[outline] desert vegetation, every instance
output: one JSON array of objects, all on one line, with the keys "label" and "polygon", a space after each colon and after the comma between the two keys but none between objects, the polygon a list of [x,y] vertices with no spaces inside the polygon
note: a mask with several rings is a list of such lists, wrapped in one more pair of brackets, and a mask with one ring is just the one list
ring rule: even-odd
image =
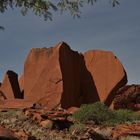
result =
[{"label": "desert vegetation", "polygon": [[82,105],[79,110],[79,111],[74,114],[73,113],[73,117],[83,123],[85,123],[92,122],[92,120],[95,124],[106,125],[111,125],[127,123],[132,123],[132,122],[140,120],[140,115],[139,115],[136,113],[130,110],[124,109],[115,110],[111,110],[106,106],[102,103],[98,102],[95,103],[86,105]]},{"label": "desert vegetation", "polygon": [[[2,110],[0,113],[0,125],[4,127],[14,131],[15,132],[22,131],[24,134],[29,136],[29,138],[32,138],[40,140],[47,140],[45,139],[52,140],[50,139],[59,140],[59,139],[63,140],[67,139],[68,140],[73,140],[93,138],[101,138],[105,139],[106,138],[111,139],[112,137],[112,131],[115,126],[121,124],[131,124],[139,121],[140,119],[140,115],[132,111],[124,109],[116,110],[111,110],[101,102],[95,102],[97,103],[83,105],[72,115],[69,114],[67,120],[72,122],[68,125],[62,129],[61,130],[62,126],[68,122],[65,120],[61,121],[60,117],[56,118],[55,116],[54,121],[47,123],[46,124],[42,126],[40,122],[29,114],[27,116],[27,111],[23,110],[15,109]],[[125,136],[121,137],[120,136],[120,140],[128,140],[132,139],[136,140],[139,138],[130,136],[124,137]],[[57,120],[60,123],[56,125],[58,127],[54,127]]]}]

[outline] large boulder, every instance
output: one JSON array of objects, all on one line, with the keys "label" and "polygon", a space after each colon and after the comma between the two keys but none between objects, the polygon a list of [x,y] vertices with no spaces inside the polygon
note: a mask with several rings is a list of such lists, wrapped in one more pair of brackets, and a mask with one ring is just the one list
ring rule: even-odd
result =
[{"label": "large boulder", "polygon": [[[40,48],[32,49],[30,52],[25,62],[24,71],[24,98],[27,99],[32,99],[35,101],[39,101],[37,102],[44,105],[49,109],[55,107],[60,104],[64,108],[68,108],[72,106],[80,106],[83,101],[90,102],[95,100],[93,95],[94,91],[90,94],[86,93],[82,90],[83,88],[84,80],[87,81],[86,79],[90,77],[91,78],[89,73],[86,70],[83,58],[79,53],[72,50],[70,48],[66,43],[62,42],[51,48],[46,48],[38,49]],[[94,90],[96,88],[90,87]],[[92,86],[94,86],[94,83],[92,83]],[[84,73],[87,72],[87,74]],[[82,78],[84,77],[85,79]]]},{"label": "large boulder", "polygon": [[92,51],[87,51],[84,55],[85,62],[87,69],[90,73],[92,77],[93,82],[94,82],[98,93],[99,99],[100,101],[105,103],[106,105],[110,106],[115,95],[116,95],[116,91],[127,83],[127,78],[126,73],[121,63],[118,59],[113,53],[109,51],[94,50]]},{"label": "large boulder", "polygon": [[8,70],[10,71],[7,71],[4,77],[4,79],[1,85],[0,89],[0,93],[4,98],[5,99],[11,99],[18,98],[22,98],[21,95],[20,89],[18,81],[18,76],[15,72]]}]

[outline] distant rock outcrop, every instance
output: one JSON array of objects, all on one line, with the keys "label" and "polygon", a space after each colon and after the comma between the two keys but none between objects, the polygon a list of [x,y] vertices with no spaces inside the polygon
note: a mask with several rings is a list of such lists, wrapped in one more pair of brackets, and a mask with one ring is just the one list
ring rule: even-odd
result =
[{"label": "distant rock outcrop", "polygon": [[121,63],[118,59],[113,53],[109,51],[93,50],[94,51],[89,51],[85,53],[84,52],[84,57],[87,69],[91,74],[97,90],[99,98],[99,100],[109,106],[112,102],[116,94],[116,92],[120,87],[124,86],[127,82],[127,76],[125,71]]},{"label": "distant rock outcrop", "polygon": [[135,111],[140,111],[140,85],[128,85],[126,86],[125,86],[119,89],[117,93],[117,95],[114,100],[114,109],[121,109],[121,108],[134,110]]},{"label": "distant rock outcrop", "polygon": [[4,79],[0,88],[0,94],[6,99],[7,99],[22,98],[19,86],[18,80],[18,76],[15,72],[11,71],[7,71],[4,77]]}]

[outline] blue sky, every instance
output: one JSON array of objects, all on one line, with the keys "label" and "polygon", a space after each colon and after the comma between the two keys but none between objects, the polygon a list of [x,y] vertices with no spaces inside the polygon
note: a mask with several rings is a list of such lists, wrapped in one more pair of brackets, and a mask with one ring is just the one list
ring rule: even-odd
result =
[{"label": "blue sky", "polygon": [[0,25],[4,25],[6,29],[0,32],[0,81],[2,81],[5,71],[10,69],[16,71],[19,75],[22,73],[25,59],[30,49],[33,48],[49,47],[61,41],[67,42],[71,47],[73,49],[80,52],[84,52],[88,50],[97,49],[108,50],[113,51],[123,64],[126,70],[128,76],[129,84],[136,84],[140,83],[140,7],[140,0],[121,0],[121,5],[114,8],[109,4],[109,0],[100,0],[93,6],[86,6],[81,10],[82,14],[80,19],[74,19],[67,13],[61,15],[58,13],[55,14],[52,22],[50,21],[45,21],[41,18],[36,16],[31,13],[24,17],[22,17],[18,9],[10,10],[3,14],[0,14]]}]

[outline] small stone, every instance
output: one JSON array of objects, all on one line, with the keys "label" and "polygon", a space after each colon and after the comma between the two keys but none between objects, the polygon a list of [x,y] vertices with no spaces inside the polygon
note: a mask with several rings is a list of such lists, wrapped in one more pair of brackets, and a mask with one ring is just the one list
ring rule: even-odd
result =
[{"label": "small stone", "polygon": [[53,124],[53,121],[49,120],[43,120],[45,121],[41,121],[40,124],[42,127],[47,128],[52,128]]}]

